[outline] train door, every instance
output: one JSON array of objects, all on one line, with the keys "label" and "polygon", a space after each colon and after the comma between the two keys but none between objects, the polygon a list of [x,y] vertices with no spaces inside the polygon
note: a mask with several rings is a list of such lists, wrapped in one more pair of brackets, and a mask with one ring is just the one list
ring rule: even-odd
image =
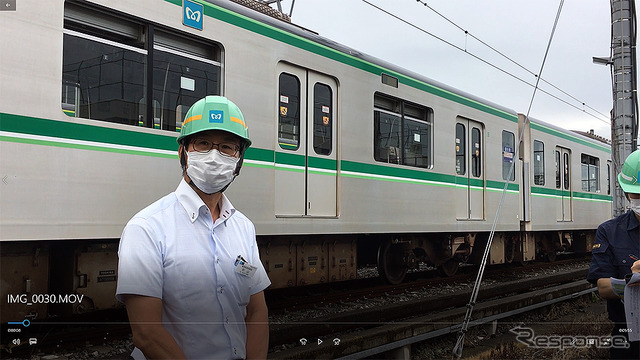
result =
[{"label": "train door", "polygon": [[333,217],[337,216],[337,144],[336,138],[337,130],[337,82],[332,78],[310,70],[279,63],[278,70],[279,81],[277,141],[275,155],[275,210],[277,216],[300,216]]},{"label": "train door", "polygon": [[556,185],[556,190],[558,190],[558,195],[556,202],[556,209],[557,221],[572,221],[572,201],[571,178],[571,153],[569,149],[560,147],[556,147],[555,152]]},{"label": "train door", "polygon": [[464,196],[456,196],[457,206],[457,220],[484,220],[485,179],[484,170],[484,160],[483,127],[481,123],[462,118],[457,118],[455,133],[456,135],[455,143],[456,149],[456,188],[463,191],[466,195]]}]

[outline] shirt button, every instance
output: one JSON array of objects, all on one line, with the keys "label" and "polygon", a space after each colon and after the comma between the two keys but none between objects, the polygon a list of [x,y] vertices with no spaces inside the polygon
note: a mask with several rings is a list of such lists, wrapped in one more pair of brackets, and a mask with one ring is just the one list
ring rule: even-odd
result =
[{"label": "shirt button", "polygon": [[225,321],[228,325],[229,322],[228,317],[226,317],[225,320]]},{"label": "shirt button", "polygon": [[223,293],[223,287],[219,287],[219,292],[222,293]]},{"label": "shirt button", "polygon": [[233,349],[234,353],[235,356],[237,353],[237,348],[234,347]]}]

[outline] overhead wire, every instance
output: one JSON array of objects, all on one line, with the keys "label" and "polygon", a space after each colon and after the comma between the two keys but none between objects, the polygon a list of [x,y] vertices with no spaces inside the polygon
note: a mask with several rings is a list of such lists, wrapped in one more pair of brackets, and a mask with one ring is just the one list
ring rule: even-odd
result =
[{"label": "overhead wire", "polygon": [[[470,52],[465,48],[463,48],[416,25],[389,11],[374,4],[367,0],[362,0],[363,2],[384,13],[414,28],[419,31],[424,33],[460,51],[497,70],[531,87],[535,87],[535,85],[524,79],[484,59],[477,55]],[[562,98],[543,89],[538,88],[539,91],[553,98],[606,124],[610,125],[610,119],[605,120]],[[475,39],[479,41],[524,69],[539,79],[539,76],[524,67],[476,37],[471,35]],[[603,116],[607,116],[599,112],[578,99],[570,95],[564,91],[551,84],[545,80],[542,80],[576,101]],[[447,19],[450,22],[467,34],[470,34],[461,27]]]},{"label": "overhead wire", "polygon": [[551,45],[563,7],[564,0],[561,0],[557,12],[556,16],[539,72],[534,89],[521,131],[520,131],[517,142],[518,146],[515,146],[514,152],[508,174],[505,180],[505,183],[492,225],[480,266],[472,291],[469,303],[467,304],[465,317],[458,333],[458,338],[455,346],[452,352],[456,357],[461,358],[464,345],[464,341],[465,337],[477,299],[477,298],[489,255],[492,242],[494,238],[498,220],[502,208],[509,184],[511,178],[515,171],[515,166],[518,153],[525,131],[530,120],[529,116],[537,92],[541,77],[549,52]]},{"label": "overhead wire", "polygon": [[[420,0],[415,1],[423,5],[452,25],[465,33],[466,36],[469,36],[488,48],[506,59],[513,64],[527,72],[531,75],[538,77],[538,75],[502,52],[497,49],[460,26],[450,19],[429,5],[428,5],[426,1]],[[606,118],[609,116],[602,113],[596,109],[590,106],[583,101],[577,98],[541,77],[540,80],[567,96]]]}]

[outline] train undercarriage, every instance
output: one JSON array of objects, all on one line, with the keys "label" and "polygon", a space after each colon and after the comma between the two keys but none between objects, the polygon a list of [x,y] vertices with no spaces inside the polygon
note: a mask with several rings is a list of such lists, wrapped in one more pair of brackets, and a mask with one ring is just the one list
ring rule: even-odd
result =
[{"label": "train undercarriage", "polygon": [[[409,270],[416,269],[422,264],[436,267],[442,276],[453,276],[461,264],[480,264],[488,241],[488,233],[464,233],[460,234],[408,234],[396,235],[370,234],[303,236],[262,236],[258,238],[261,259],[272,282],[271,288],[291,287],[356,279],[358,267],[376,264],[381,279],[392,284],[401,283]],[[117,240],[89,241],[36,241],[4,243],[0,245],[0,265],[3,297],[1,312],[3,319],[34,319],[55,316],[65,316],[121,307],[114,297],[117,279]],[[523,263],[538,259],[553,261],[558,252],[590,253],[596,232],[589,231],[555,231],[532,233],[519,232],[507,233],[496,233],[490,247],[486,264]]]}]

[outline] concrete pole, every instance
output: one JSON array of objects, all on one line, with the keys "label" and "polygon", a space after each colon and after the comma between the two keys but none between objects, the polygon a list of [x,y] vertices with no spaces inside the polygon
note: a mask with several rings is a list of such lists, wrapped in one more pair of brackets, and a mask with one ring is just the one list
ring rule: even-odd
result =
[{"label": "concrete pole", "polygon": [[[612,138],[612,158],[614,167],[613,176],[617,176],[626,157],[637,148],[638,120],[636,65],[636,25],[635,0],[610,0],[612,14],[611,41],[611,56],[613,87],[613,96],[614,104],[612,112],[611,134]],[[625,212],[627,208],[627,202],[623,192],[616,180],[613,195],[613,215],[617,216]]]}]

